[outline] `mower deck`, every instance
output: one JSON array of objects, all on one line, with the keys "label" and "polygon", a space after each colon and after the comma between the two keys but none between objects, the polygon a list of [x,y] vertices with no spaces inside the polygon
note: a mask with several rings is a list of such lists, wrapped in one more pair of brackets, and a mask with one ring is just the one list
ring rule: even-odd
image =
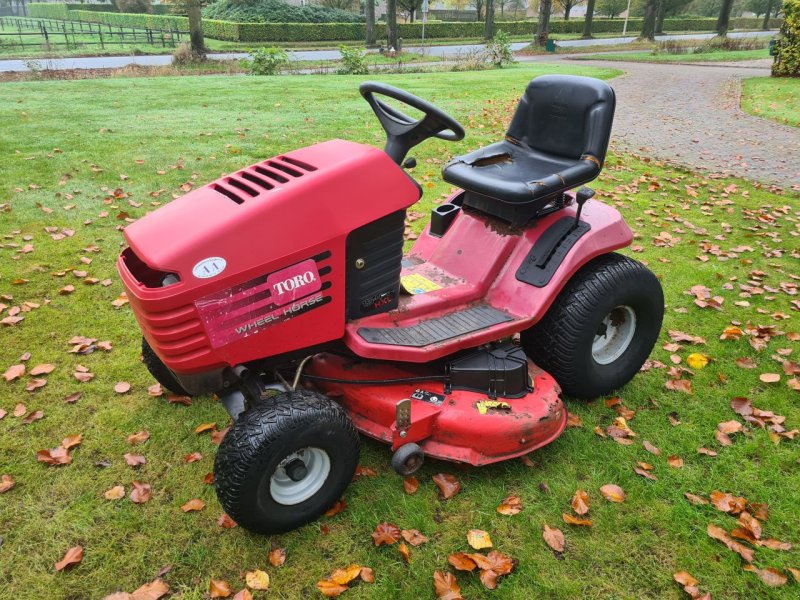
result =
[{"label": "mower deck", "polygon": [[[547,444],[557,438],[566,426],[567,413],[559,397],[560,388],[553,378],[528,360],[528,368],[533,390],[521,397],[491,399],[484,393],[460,390],[446,390],[444,381],[432,379],[440,374],[442,370],[430,365],[410,365],[406,368],[376,361],[368,361],[331,354],[318,354],[305,371],[313,376],[353,381],[393,380],[415,378],[420,381],[377,384],[357,384],[314,381],[314,386],[344,406],[357,429],[366,435],[392,445],[393,450],[412,442],[419,445],[426,456],[480,466],[523,455]],[[410,419],[403,411],[410,406]]]}]

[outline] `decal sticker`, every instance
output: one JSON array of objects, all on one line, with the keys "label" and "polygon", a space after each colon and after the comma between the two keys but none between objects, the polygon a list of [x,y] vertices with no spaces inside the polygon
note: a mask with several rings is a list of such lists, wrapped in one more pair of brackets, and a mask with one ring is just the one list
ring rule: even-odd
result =
[{"label": "decal sticker", "polygon": [[315,259],[308,259],[299,263],[272,273],[260,276],[243,283],[199,299],[195,303],[213,348],[217,348],[258,333],[273,325],[286,321],[330,302],[332,297],[324,295],[323,288],[330,288],[330,283],[323,285]]},{"label": "decal sticker", "polygon": [[404,289],[410,294],[415,295],[439,290],[443,287],[419,274],[410,274],[412,275],[401,276],[401,283]]},{"label": "decal sticker", "polygon": [[423,401],[437,406],[441,405],[445,399],[445,394],[433,393],[422,389],[418,389],[411,395],[411,399]]},{"label": "decal sticker", "polygon": [[475,406],[480,414],[483,415],[487,414],[490,410],[503,411],[510,411],[511,407],[509,403],[502,401],[497,401],[488,400],[477,402]]},{"label": "decal sticker", "polygon": [[205,279],[215,277],[224,271],[227,265],[226,260],[220,257],[210,257],[200,261],[193,267],[192,272],[195,277],[201,279]]}]

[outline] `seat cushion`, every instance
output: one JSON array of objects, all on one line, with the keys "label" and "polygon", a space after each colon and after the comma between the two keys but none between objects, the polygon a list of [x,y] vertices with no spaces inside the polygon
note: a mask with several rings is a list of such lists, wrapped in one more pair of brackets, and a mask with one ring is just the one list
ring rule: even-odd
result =
[{"label": "seat cushion", "polygon": [[589,159],[577,159],[551,155],[504,140],[451,160],[443,169],[443,179],[468,191],[509,203],[529,203],[544,199],[592,180],[600,171],[599,166]]}]

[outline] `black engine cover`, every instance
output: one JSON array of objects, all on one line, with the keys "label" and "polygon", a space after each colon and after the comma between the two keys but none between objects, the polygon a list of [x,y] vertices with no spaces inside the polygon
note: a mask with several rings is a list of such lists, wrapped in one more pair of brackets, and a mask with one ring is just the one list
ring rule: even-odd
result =
[{"label": "black engine cover", "polygon": [[511,342],[504,342],[493,347],[480,350],[448,363],[448,388],[480,392],[486,393],[489,398],[519,398],[531,392],[533,388],[528,373],[527,357],[521,347]]}]

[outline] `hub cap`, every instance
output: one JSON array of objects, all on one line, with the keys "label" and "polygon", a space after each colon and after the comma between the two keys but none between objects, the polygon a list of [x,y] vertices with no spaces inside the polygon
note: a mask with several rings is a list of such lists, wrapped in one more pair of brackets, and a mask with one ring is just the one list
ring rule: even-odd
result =
[{"label": "hub cap", "polygon": [[330,471],[330,458],[324,450],[314,447],[307,447],[294,452],[283,459],[276,469],[270,480],[269,493],[275,502],[284,505],[295,505],[309,499],[323,487]]},{"label": "hub cap", "polygon": [[619,358],[628,348],[634,336],[636,328],[636,315],[632,308],[625,305],[614,307],[603,319],[595,335],[592,347],[592,356],[596,363],[603,365],[610,364]]}]

